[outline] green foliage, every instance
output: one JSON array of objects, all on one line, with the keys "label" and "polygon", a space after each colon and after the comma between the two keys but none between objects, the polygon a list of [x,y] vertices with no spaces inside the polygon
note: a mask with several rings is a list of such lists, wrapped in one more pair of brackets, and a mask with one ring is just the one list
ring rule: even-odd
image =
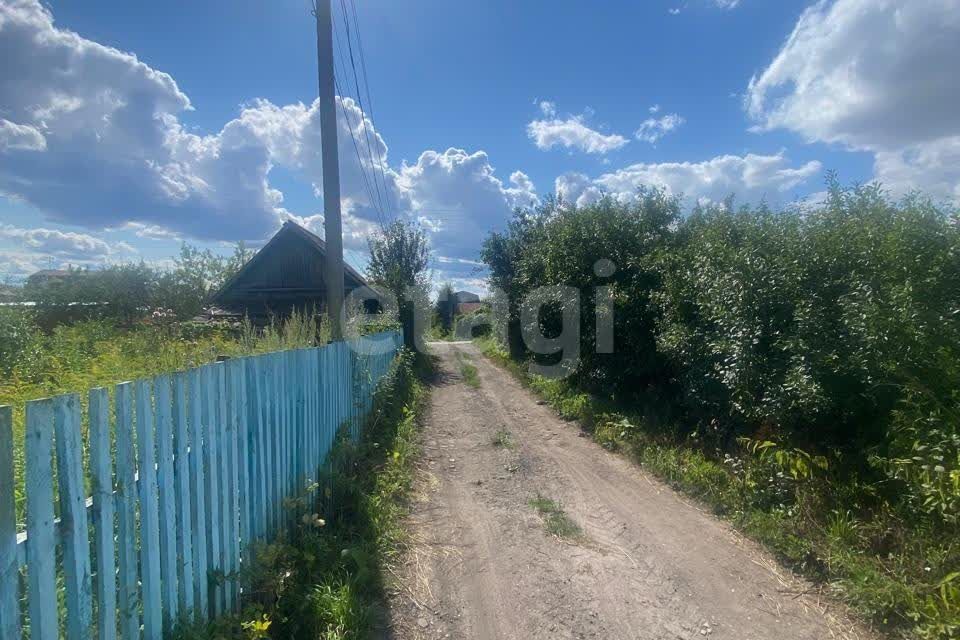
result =
[{"label": "green foliage", "polygon": [[676,366],[685,411],[697,421],[717,420],[719,439],[726,444],[734,434],[774,433],[817,448],[839,447],[850,452],[878,451],[883,456],[891,445],[892,417],[913,387],[927,390],[936,400],[955,400],[958,361],[960,347],[960,230],[950,215],[917,198],[892,205],[875,186],[843,191],[834,183],[826,206],[808,213],[710,208],[695,212],[682,228],[683,244],[664,258],[664,287],[657,297],[662,309],[658,347]]},{"label": "green foliage", "polygon": [[370,261],[367,270],[368,277],[373,284],[385,287],[400,303],[411,300],[410,290],[427,289],[430,248],[428,239],[423,229],[416,223],[397,220],[369,240]]},{"label": "green foliage", "polygon": [[494,436],[493,441],[493,445],[498,448],[511,450],[515,448],[512,435],[507,429],[499,429]]},{"label": "green foliage", "polygon": [[[581,340],[580,363],[576,374],[581,385],[588,389],[603,389],[626,395],[639,395],[664,376],[664,362],[657,352],[655,343],[656,311],[651,299],[661,280],[656,257],[673,243],[675,225],[680,216],[680,200],[656,189],[638,191],[636,200],[623,204],[607,197],[594,205],[577,207],[551,199],[535,209],[518,211],[504,233],[492,233],[485,242],[481,254],[491,273],[490,283],[510,297],[512,322],[518,323],[520,318],[518,304],[532,291],[542,286],[563,285],[576,288],[580,293]],[[596,353],[596,287],[613,287],[613,323],[618,346],[613,354]],[[548,310],[539,320],[545,335],[557,335],[560,330],[558,309]]]},{"label": "green foliage", "polygon": [[144,262],[110,265],[97,269],[69,269],[66,275],[45,281],[30,278],[22,293],[22,298],[36,303],[37,322],[44,329],[49,331],[60,325],[88,319],[108,319],[128,325],[148,317],[157,322],[192,318],[201,312],[210,295],[243,266],[253,254],[241,241],[230,256],[223,256],[183,243],[171,269],[165,270],[152,267]]},{"label": "green foliage", "polygon": [[449,335],[452,332],[456,303],[454,296],[455,292],[452,283],[446,281],[440,288],[435,307],[435,316],[439,326],[441,336]]},{"label": "green foliage", "polygon": [[8,377],[12,374],[18,363],[35,360],[37,353],[41,348],[42,336],[36,323],[33,311],[15,307],[0,307],[0,373]]},{"label": "green foliage", "polygon": [[583,534],[582,530],[565,512],[560,504],[537,493],[537,496],[529,501],[530,506],[536,510],[544,520],[545,527],[548,533],[558,538],[567,539],[577,539],[582,538]]}]

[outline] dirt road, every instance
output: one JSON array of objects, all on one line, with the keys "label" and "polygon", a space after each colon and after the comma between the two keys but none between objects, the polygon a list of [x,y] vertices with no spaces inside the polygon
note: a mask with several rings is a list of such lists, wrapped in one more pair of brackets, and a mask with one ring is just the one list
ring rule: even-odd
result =
[{"label": "dirt road", "polygon": [[[424,432],[424,457],[410,523],[415,545],[402,568],[391,605],[392,638],[547,639],[574,638],[678,640],[688,638],[782,640],[868,636],[818,601],[815,591],[782,570],[754,545],[624,459],[605,451],[542,405],[510,375],[489,362],[469,343],[437,343],[430,347],[440,357],[441,374],[434,390]],[[540,496],[540,505],[559,506],[566,515],[540,513],[530,502]],[[477,367],[477,379],[463,379],[463,364]]]}]

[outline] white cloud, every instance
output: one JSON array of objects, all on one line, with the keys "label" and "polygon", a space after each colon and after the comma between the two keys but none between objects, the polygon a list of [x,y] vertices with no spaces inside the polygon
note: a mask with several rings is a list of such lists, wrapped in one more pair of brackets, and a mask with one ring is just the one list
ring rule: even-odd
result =
[{"label": "white cloud", "polygon": [[0,228],[0,238],[11,241],[20,246],[22,251],[13,253],[23,256],[33,256],[39,259],[54,257],[62,261],[72,261],[82,263],[98,263],[114,257],[120,257],[137,252],[128,244],[123,242],[111,243],[88,234],[42,228],[27,229],[3,224]]},{"label": "white cloud", "polygon": [[136,222],[129,222],[115,228],[108,228],[107,231],[115,231],[124,230],[133,232],[137,237],[146,239],[159,240],[176,240],[181,238],[178,234],[158,225],[148,225]]},{"label": "white cloud", "polygon": [[597,185],[585,174],[576,172],[570,172],[557,177],[555,181],[555,192],[564,202],[580,206],[584,206],[600,199],[603,194],[602,189]]},{"label": "white cloud", "polygon": [[36,128],[32,126],[17,124],[5,119],[0,119],[0,152],[7,150],[17,150],[40,151],[46,149],[46,140],[42,133]]},{"label": "white cloud", "polygon": [[555,111],[553,116],[548,114],[548,118],[530,121],[527,126],[528,137],[542,150],[549,150],[555,147],[573,148],[589,153],[606,153],[621,148],[630,141],[626,138],[617,134],[604,134],[585,125],[585,115],[574,115],[564,118],[555,117]]},{"label": "white cloud", "polygon": [[582,174],[568,174],[557,178],[556,190],[566,201],[582,205],[596,201],[604,193],[621,200],[632,198],[640,186],[659,186],[674,194],[681,194],[693,201],[708,201],[719,202],[733,193],[739,201],[776,200],[784,194],[808,181],[812,177],[821,173],[822,167],[819,162],[812,161],[798,167],[791,167],[783,152],[775,155],[748,154],[744,156],[724,155],[702,162],[687,162],[632,165],[616,171],[604,174],[593,180]]},{"label": "white cloud", "polygon": [[785,127],[812,141],[838,143],[852,149],[876,152],[877,178],[892,176],[909,182],[896,187],[915,186],[937,192],[933,195],[954,196],[960,181],[960,167],[936,164],[951,158],[952,139],[960,134],[960,78],[954,61],[960,60],[960,0],[822,0],[805,10],[777,56],[763,72],[750,80],[745,104],[759,131]]},{"label": "white cloud", "polygon": [[885,188],[898,196],[919,188],[930,195],[960,203],[960,136],[954,136],[899,151],[876,153],[874,166],[875,178],[881,182]]},{"label": "white cloud", "polygon": [[[51,221],[95,229],[126,229],[144,238],[189,237],[205,240],[260,240],[293,214],[283,206],[283,194],[269,184],[270,169],[280,166],[312,184],[319,198],[322,188],[319,117],[316,104],[275,105],[266,100],[254,100],[217,132],[205,135],[187,131],[179,116],[193,107],[172,78],[132,56],[54,26],[52,15],[35,0],[0,1],[0,98],[4,119],[0,127],[0,195],[18,199],[39,210]],[[367,238],[379,226],[375,203],[363,180],[383,164],[383,174],[374,179],[388,213],[422,218],[439,253],[460,258],[475,257],[478,239],[490,228],[503,222],[513,207],[537,202],[535,188],[527,175],[516,170],[506,183],[500,179],[483,151],[424,151],[416,163],[391,170],[385,141],[350,98],[345,98],[337,121],[346,248],[364,252]],[[322,216],[303,212],[298,219],[317,229],[322,228]],[[350,132],[360,144],[362,157],[358,162]],[[548,101],[542,101],[544,114],[556,108]],[[365,147],[368,137],[373,148],[368,158]]]},{"label": "white cloud", "polygon": [[[635,137],[640,140],[653,144],[666,135],[685,123],[685,118],[675,113],[667,114],[659,118],[649,118],[642,123],[635,133]],[[651,113],[656,113],[660,109],[656,106],[656,111],[651,107]]]},{"label": "white cloud", "polygon": [[198,237],[260,236],[274,226],[282,196],[265,183],[270,163],[262,148],[215,137],[201,137],[185,132],[176,116],[192,107],[171,76],[153,69],[132,55],[104,46],[54,26],[51,14],[34,0],[0,3],[0,102],[3,106],[5,150],[0,156],[0,193],[21,198],[58,222],[101,228],[132,220],[187,231]]},{"label": "white cloud", "polygon": [[424,225],[433,230],[432,239],[435,249],[441,254],[456,257],[468,257],[475,256],[478,243],[490,229],[504,223],[515,206],[527,206],[536,202],[534,186],[527,176],[520,171],[512,173],[508,187],[497,177],[486,153],[482,151],[471,153],[461,149],[451,148],[442,153],[431,150],[422,153],[414,165],[404,164],[399,173],[398,183],[409,199],[412,210],[423,219]]},{"label": "white cloud", "polygon": [[543,100],[538,103],[538,106],[542,114],[547,117],[551,117],[551,118],[556,116],[556,104],[551,101]]}]

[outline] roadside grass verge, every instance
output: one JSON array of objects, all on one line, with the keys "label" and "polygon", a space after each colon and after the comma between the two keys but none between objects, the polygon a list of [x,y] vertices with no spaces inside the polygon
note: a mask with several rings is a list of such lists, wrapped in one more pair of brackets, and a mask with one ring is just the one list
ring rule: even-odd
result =
[{"label": "roadside grass verge", "polygon": [[490,338],[476,341],[484,355],[507,370],[548,403],[563,419],[574,420],[603,447],[628,457],[671,486],[696,499],[771,550],[787,566],[815,582],[890,637],[928,640],[960,637],[960,539],[902,519],[892,512],[870,508],[879,501],[876,487],[842,480],[801,451],[778,447],[775,443],[744,442],[736,452],[707,451],[695,438],[677,439],[652,416],[637,410],[623,410],[579,390],[565,382],[530,375],[524,363],[513,361],[502,345]]},{"label": "roadside grass verge", "polygon": [[480,384],[477,367],[469,362],[470,358],[469,354],[465,354],[458,352],[457,357],[460,368],[460,372],[465,384],[473,388],[479,388]]},{"label": "roadside grass verge", "polygon": [[386,575],[407,542],[401,521],[407,509],[407,496],[412,483],[417,447],[418,418],[427,399],[427,388],[422,381],[432,374],[433,365],[429,357],[404,352],[375,397],[374,408],[358,443],[352,442],[345,432],[331,453],[328,474],[290,505],[296,524],[288,537],[255,549],[253,565],[241,574],[247,596],[241,614],[228,616],[203,626],[184,626],[173,636],[175,640],[262,639],[294,639],[357,640],[374,636],[384,623]]},{"label": "roadside grass verge", "polygon": [[582,529],[567,515],[560,504],[549,498],[537,494],[537,496],[529,501],[529,505],[536,510],[543,519],[546,530],[549,534],[562,539],[575,540],[583,537]]}]

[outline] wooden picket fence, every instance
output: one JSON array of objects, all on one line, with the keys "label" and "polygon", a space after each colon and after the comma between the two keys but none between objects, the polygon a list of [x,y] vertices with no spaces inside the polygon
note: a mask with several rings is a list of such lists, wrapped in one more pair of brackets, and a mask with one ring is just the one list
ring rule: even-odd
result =
[{"label": "wooden picket fence", "polygon": [[[26,532],[18,534],[14,496],[12,410],[0,406],[0,640],[53,640],[64,635],[69,639],[159,639],[179,620],[203,621],[238,608],[242,587],[239,571],[257,542],[273,540],[291,521],[284,500],[299,495],[318,478],[338,431],[347,424],[355,438],[371,407],[375,389],[402,344],[398,332],[387,332],[330,345],[237,358],[189,370],[116,385],[113,396],[104,388],[91,390],[85,424],[77,393],[33,401],[26,405],[25,456]],[[82,425],[88,426],[88,445],[84,447]]]}]

